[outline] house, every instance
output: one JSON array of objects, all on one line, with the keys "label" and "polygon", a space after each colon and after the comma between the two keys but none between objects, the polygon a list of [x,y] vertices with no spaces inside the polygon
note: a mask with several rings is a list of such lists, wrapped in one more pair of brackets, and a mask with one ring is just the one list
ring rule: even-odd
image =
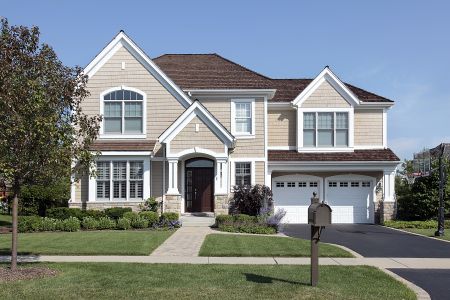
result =
[{"label": "house", "polygon": [[163,202],[163,211],[183,213],[206,212],[221,214],[227,213],[230,194],[234,185],[265,184],[273,189],[276,209],[282,208],[288,211],[284,221],[291,223],[307,223],[307,206],[314,191],[333,208],[333,223],[372,223],[392,218],[395,208],[394,177],[399,158],[387,147],[387,113],[393,101],[345,83],[326,66],[314,79],[273,79],[250,70],[216,54],[169,54],[151,59],[122,30],[93,60],[84,70],[89,77],[88,88],[91,94],[84,103],[83,109],[86,113],[104,115],[100,134],[92,149],[101,153],[96,163],[97,178],[86,176],[72,186],[70,206],[97,209],[116,206],[136,207],[145,199],[151,196]]}]

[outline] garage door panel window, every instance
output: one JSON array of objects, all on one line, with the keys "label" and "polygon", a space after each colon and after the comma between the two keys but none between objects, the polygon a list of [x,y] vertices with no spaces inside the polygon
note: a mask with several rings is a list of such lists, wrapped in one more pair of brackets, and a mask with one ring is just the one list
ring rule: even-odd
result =
[{"label": "garage door panel window", "polygon": [[329,182],[328,185],[330,187],[337,187],[337,182]]},{"label": "garage door panel window", "polygon": [[298,185],[300,187],[306,187],[307,185],[307,183],[305,182],[299,182]]},{"label": "garage door panel window", "polygon": [[351,183],[351,187],[359,187],[359,182],[356,182],[352,181]]},{"label": "garage door panel window", "polygon": [[287,187],[295,187],[296,185],[296,183],[294,182],[287,182]]},{"label": "garage door panel window", "polygon": [[309,185],[311,187],[318,187],[318,182],[310,182]]},{"label": "garage door panel window", "polygon": [[362,182],[362,187],[370,187],[371,185],[371,183],[367,181],[363,181],[365,182]]},{"label": "garage door panel window", "polygon": [[303,147],[319,147],[323,148],[342,147],[348,147],[349,143],[349,119],[348,112],[305,112],[303,115]]},{"label": "garage door panel window", "polygon": [[348,187],[348,182],[340,182],[340,187]]}]

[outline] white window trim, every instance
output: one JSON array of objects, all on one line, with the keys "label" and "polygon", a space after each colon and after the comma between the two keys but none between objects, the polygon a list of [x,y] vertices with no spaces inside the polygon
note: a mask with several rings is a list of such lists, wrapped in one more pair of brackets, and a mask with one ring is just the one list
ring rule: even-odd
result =
[{"label": "white window trim", "polygon": [[[90,177],[89,180],[88,201],[91,202],[106,203],[137,202],[141,203],[146,199],[150,197],[150,157],[146,156],[101,156],[95,161],[105,161],[110,162],[110,199],[106,199],[102,198],[97,199],[96,177],[94,176]],[[126,188],[127,190],[125,199],[121,199],[113,200],[113,185],[112,181],[113,175],[113,165],[112,167],[114,161],[127,161],[127,181]],[[131,198],[129,196],[129,161],[143,161],[143,199]],[[94,165],[94,170],[95,172],[96,165]]]},{"label": "white window trim", "polygon": [[[255,111],[255,99],[253,98],[243,98],[239,99],[231,99],[231,131],[232,135],[238,139],[253,138],[255,138],[255,116],[256,118]],[[250,103],[251,107],[251,133],[237,133],[236,130],[236,103]]]},{"label": "white window trim", "polygon": [[[142,113],[143,113],[142,119],[143,125],[143,129],[141,134],[125,134],[127,133],[119,134],[110,134],[104,133],[104,118],[100,125],[100,130],[99,139],[146,139],[147,115],[147,98],[146,93],[140,90],[135,88],[122,85],[108,89],[104,91],[100,94],[100,115],[104,116],[104,96],[109,93],[113,91],[120,90],[129,90],[141,94],[143,97],[142,103],[143,105],[143,109]],[[124,127],[122,123],[122,131]],[[123,115],[126,112],[122,111]],[[122,121],[123,123],[123,116]]]},{"label": "white window trim", "polygon": [[[354,108],[299,108],[297,112],[297,146],[298,144],[297,151],[300,152],[352,152],[354,149]],[[325,112],[335,113],[340,112],[347,112],[349,124],[348,125],[348,147],[303,147],[303,113],[307,112],[314,112],[318,113]],[[335,125],[335,119],[334,122]]]},{"label": "white window trim", "polygon": [[255,160],[251,160],[247,159],[247,160],[243,158],[243,159],[234,160],[230,161],[231,173],[230,179],[231,179],[230,189],[233,190],[233,188],[236,184],[236,163],[250,163],[251,171],[251,184],[252,186],[255,185]]}]

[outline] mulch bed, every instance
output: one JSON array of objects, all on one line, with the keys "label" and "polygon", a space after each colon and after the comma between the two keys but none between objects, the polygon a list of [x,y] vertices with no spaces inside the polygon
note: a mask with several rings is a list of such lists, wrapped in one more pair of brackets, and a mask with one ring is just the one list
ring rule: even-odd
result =
[{"label": "mulch bed", "polygon": [[21,280],[34,279],[48,277],[56,276],[58,273],[58,271],[51,269],[43,267],[33,267],[19,268],[18,267],[16,271],[12,271],[8,268],[0,267],[0,282],[7,282]]},{"label": "mulch bed", "polygon": [[7,234],[11,232],[12,232],[12,228],[8,227],[0,227],[0,234]]}]

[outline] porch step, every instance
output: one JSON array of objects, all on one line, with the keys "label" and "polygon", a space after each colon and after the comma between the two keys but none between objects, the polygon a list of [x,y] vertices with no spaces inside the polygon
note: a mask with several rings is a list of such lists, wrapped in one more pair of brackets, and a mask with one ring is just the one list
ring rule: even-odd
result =
[{"label": "porch step", "polygon": [[209,227],[215,224],[215,218],[212,216],[201,216],[187,215],[183,214],[180,218],[183,227]]}]

